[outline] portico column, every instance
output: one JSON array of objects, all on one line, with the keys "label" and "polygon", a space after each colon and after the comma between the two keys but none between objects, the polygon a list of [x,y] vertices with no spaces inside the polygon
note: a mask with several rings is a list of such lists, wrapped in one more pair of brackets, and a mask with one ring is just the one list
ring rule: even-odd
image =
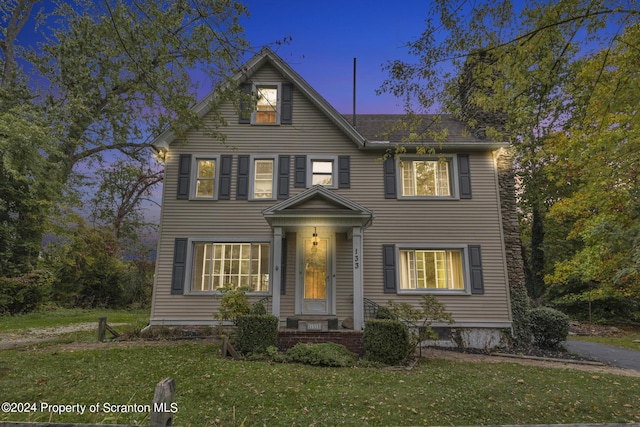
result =
[{"label": "portico column", "polygon": [[280,317],[280,305],[281,283],[281,273],[283,260],[282,259],[282,240],[283,236],[282,227],[273,227],[273,252],[272,275],[271,286],[272,284],[272,314],[279,319]]},{"label": "portico column", "polygon": [[363,232],[361,227],[353,227],[352,234],[353,264],[353,312],[354,330],[362,330],[364,327],[364,302],[363,279]]}]

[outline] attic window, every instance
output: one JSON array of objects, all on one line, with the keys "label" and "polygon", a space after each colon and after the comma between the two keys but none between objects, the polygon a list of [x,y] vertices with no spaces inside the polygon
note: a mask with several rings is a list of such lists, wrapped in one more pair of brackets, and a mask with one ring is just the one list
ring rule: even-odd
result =
[{"label": "attic window", "polygon": [[262,124],[278,124],[278,86],[256,86],[257,100],[254,124],[255,123]]}]

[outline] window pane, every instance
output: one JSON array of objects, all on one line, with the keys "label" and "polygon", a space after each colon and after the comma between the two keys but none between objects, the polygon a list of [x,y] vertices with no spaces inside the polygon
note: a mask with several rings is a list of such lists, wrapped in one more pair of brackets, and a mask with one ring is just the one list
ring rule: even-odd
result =
[{"label": "window pane", "polygon": [[214,178],[215,174],[215,160],[199,160],[198,165],[197,178]]},{"label": "window pane", "polygon": [[269,267],[270,245],[266,243],[251,244],[247,243],[196,243],[194,247],[194,256],[192,290],[202,291],[219,289],[221,287],[234,287],[243,286],[248,287],[253,291],[267,292],[269,288]]},{"label": "window pane", "polygon": [[418,162],[414,162],[416,195],[425,196],[432,196],[436,195],[436,184],[435,171],[437,162],[429,161],[422,161]]},{"label": "window pane", "polygon": [[213,197],[214,193],[214,180],[202,180],[198,179],[196,187],[196,197]]},{"label": "window pane", "polygon": [[332,173],[332,169],[333,163],[332,161],[313,161],[312,167],[313,173]]}]

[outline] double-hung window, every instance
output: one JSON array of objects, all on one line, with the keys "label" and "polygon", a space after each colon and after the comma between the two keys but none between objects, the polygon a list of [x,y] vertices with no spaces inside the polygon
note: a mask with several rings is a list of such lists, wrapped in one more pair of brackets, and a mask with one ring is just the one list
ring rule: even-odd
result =
[{"label": "double-hung window", "polygon": [[401,188],[403,197],[452,197],[451,163],[448,159],[421,160],[403,160],[399,161],[401,177]]},{"label": "double-hung window", "polygon": [[256,200],[265,199],[275,199],[275,181],[274,177],[275,167],[275,158],[253,158],[252,172],[252,181],[251,198]]},{"label": "double-hung window", "polygon": [[224,288],[248,287],[251,292],[268,292],[269,286],[270,244],[262,242],[250,243],[232,243],[194,242],[193,247],[193,264],[191,278],[191,290],[197,292],[215,291]]},{"label": "double-hung window", "polygon": [[332,188],[337,188],[337,157],[333,156],[325,157],[308,156],[307,173],[307,182],[311,184],[311,186],[320,185]]},{"label": "double-hung window", "polygon": [[400,249],[399,253],[400,279],[400,290],[412,291],[419,290],[465,290],[465,286],[462,249]]},{"label": "double-hung window", "polygon": [[195,168],[194,166],[195,174],[195,184],[193,188],[193,193],[192,197],[206,199],[216,199],[217,169],[217,158],[195,158]]}]

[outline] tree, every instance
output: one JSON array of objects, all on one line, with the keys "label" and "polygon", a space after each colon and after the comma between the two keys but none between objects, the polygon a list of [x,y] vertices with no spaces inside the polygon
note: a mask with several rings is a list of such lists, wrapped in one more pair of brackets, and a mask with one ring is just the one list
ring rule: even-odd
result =
[{"label": "tree", "polygon": [[[79,164],[87,165],[109,152],[118,151],[131,158],[139,158],[161,131],[169,130],[179,135],[202,124],[202,118],[190,108],[197,102],[197,86],[191,78],[191,71],[199,69],[209,77],[219,99],[235,100],[239,92],[225,83],[237,66],[242,55],[249,47],[238,19],[247,13],[245,7],[235,0],[165,0],[149,2],[117,0],[96,1],[86,0],[68,1],[56,0],[49,11],[38,12],[36,29],[46,40],[36,47],[17,45],[20,31],[24,29],[38,2],[34,0],[11,0],[0,5],[0,114],[2,149],[2,189],[3,203],[0,210],[3,241],[4,266],[0,274],[9,274],[24,267],[16,259],[24,242],[29,247],[27,259],[32,259],[41,238],[48,214],[47,205],[72,187],[72,178]],[[208,117],[214,125],[210,129],[212,135],[224,139],[220,128],[225,124],[214,105]],[[15,152],[29,148],[34,163],[17,166]],[[46,190],[35,190],[37,177],[46,176]],[[28,230],[27,241],[17,229]]]},{"label": "tree", "polygon": [[164,170],[154,170],[143,162],[135,163],[131,161],[120,160],[115,162],[109,167],[98,172],[98,176],[101,182],[90,203],[92,211],[91,216],[96,223],[110,228],[114,241],[119,243],[118,247],[112,248],[114,255],[118,254],[122,242],[126,244],[125,250],[129,252],[133,251],[145,229],[152,227],[142,205],[142,202],[157,203],[151,199],[153,188],[163,180]]},{"label": "tree", "polygon": [[[619,313],[609,313],[613,318],[633,317],[621,307],[637,314],[640,303],[640,145],[640,121],[637,110],[640,100],[640,65],[637,59],[640,52],[640,23],[626,28],[625,32],[613,42],[611,48],[586,59],[574,86],[574,99],[588,99],[580,112],[579,119],[574,121],[563,136],[556,137],[556,143],[547,149],[554,155],[547,169],[559,185],[568,182],[578,182],[573,194],[558,201],[550,209],[550,220],[571,225],[568,239],[580,242],[580,248],[568,257],[557,262],[552,273],[545,280],[554,287],[554,295],[563,306],[569,303],[604,302],[619,309]],[[575,282],[584,284],[569,298],[567,288]]]},{"label": "tree", "polygon": [[[407,44],[416,60],[412,62],[393,61],[386,65],[390,77],[379,90],[404,97],[406,108],[413,117],[438,105],[469,123],[478,136],[512,141],[522,187],[520,205],[529,238],[529,289],[534,296],[542,295],[544,273],[553,268],[553,260],[546,259],[545,218],[550,206],[576,189],[576,180],[565,187],[549,179],[546,166],[553,159],[548,150],[561,130],[568,130],[582,122],[597,92],[593,88],[602,85],[603,79],[622,76],[605,75],[612,47],[624,28],[631,28],[640,18],[637,2],[566,0],[551,3],[539,1],[530,2],[518,9],[511,1],[466,3],[440,0],[435,2],[426,21],[426,29],[418,39]],[[591,89],[578,93],[576,87],[586,58],[601,50],[599,65],[594,71]],[[557,237],[555,232],[548,235]]]}]

